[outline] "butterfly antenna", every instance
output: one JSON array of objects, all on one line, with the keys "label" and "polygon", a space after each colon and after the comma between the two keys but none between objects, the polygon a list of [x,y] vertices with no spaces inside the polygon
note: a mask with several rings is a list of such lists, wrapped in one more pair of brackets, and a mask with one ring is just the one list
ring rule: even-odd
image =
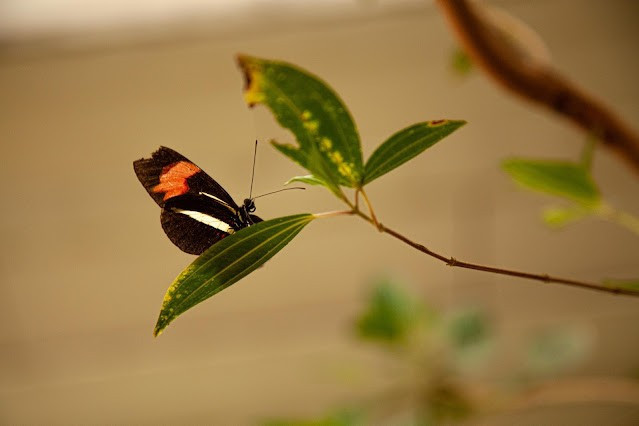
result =
[{"label": "butterfly antenna", "polygon": [[249,195],[249,199],[252,199],[252,191],[254,179],[255,171],[256,156],[257,150],[258,140],[255,141],[254,153],[251,181]]},{"label": "butterfly antenna", "polygon": [[285,188],[260,195],[253,198],[254,199],[256,199],[264,196],[273,194],[289,190],[293,190],[297,189],[304,190],[307,188],[301,187],[293,187],[289,188]]}]

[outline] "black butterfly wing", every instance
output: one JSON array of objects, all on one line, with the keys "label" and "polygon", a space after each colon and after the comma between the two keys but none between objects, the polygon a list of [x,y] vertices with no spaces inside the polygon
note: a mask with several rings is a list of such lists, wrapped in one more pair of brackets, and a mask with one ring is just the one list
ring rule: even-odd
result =
[{"label": "black butterfly wing", "polygon": [[149,194],[160,207],[164,207],[165,202],[171,198],[186,194],[198,194],[202,192],[217,198],[237,211],[238,206],[227,192],[217,182],[191,161],[174,150],[162,146],[152,154],[151,158],[139,159],[133,163],[136,175]]},{"label": "black butterfly wing", "polygon": [[182,250],[188,253],[199,255],[212,245],[228,235],[235,232],[243,227],[237,216],[230,207],[215,200],[205,195],[186,194],[181,196],[171,198],[166,202],[161,215],[161,223],[164,230],[171,241]]},{"label": "black butterfly wing", "polygon": [[217,182],[184,156],[166,147],[160,147],[150,158],[134,161],[134,169],[138,178],[149,194],[162,209],[161,220],[162,227],[171,241],[182,250],[188,253],[199,255],[217,241],[247,225],[239,220],[238,207],[231,197]]}]

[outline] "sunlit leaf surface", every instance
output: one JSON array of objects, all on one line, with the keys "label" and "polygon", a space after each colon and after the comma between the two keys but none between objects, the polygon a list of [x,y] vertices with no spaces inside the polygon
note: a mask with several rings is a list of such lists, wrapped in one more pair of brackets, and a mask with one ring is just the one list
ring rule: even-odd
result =
[{"label": "sunlit leaf surface", "polygon": [[282,126],[292,131],[298,141],[297,145],[273,142],[274,146],[284,154],[298,163],[324,182],[336,192],[339,185],[358,187],[363,173],[363,164],[359,136],[352,118],[346,107],[333,90],[317,77],[291,64],[241,55],[238,60],[246,79],[245,100],[249,105],[262,104],[268,107]]}]

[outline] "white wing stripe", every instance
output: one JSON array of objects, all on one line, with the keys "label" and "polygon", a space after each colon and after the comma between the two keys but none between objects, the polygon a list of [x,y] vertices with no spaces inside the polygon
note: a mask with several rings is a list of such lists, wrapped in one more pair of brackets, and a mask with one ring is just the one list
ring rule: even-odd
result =
[{"label": "white wing stripe", "polygon": [[221,231],[231,234],[236,231],[228,224],[214,217],[200,212],[180,209],[172,209],[177,213],[183,214],[201,223],[205,224],[214,228]]},{"label": "white wing stripe", "polygon": [[203,195],[213,199],[229,209],[233,214],[237,214],[236,210],[232,208],[229,204],[217,197],[212,195],[205,192],[199,192],[200,195]]}]

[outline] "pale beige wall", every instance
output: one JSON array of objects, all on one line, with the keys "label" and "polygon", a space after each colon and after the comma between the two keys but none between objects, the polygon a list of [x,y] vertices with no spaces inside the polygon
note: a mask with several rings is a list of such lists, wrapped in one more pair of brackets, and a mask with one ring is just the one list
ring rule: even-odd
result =
[{"label": "pale beige wall", "polygon": [[[313,71],[331,84],[348,104],[358,124],[366,154],[393,131],[416,121],[446,117],[467,119],[470,124],[421,157],[370,186],[381,220],[432,247],[457,258],[585,279],[639,275],[639,239],[610,224],[587,220],[558,234],[542,227],[538,211],[552,200],[516,190],[496,167],[501,158],[511,155],[575,158],[585,136],[550,114],[507,96],[478,73],[463,81],[450,72],[448,60],[453,41],[440,16],[429,6],[402,14],[324,24],[288,31],[275,29],[191,40],[165,40],[122,48],[21,54],[18,47],[0,57],[0,179],[2,189],[0,271],[3,307],[0,311],[0,423],[246,423],[267,414],[309,414],[383,387],[379,380],[344,381],[339,374],[342,365],[368,359],[367,352],[349,340],[348,324],[360,307],[370,278],[382,273],[402,278],[417,293],[442,306],[477,303],[493,312],[507,347],[515,346],[532,326],[563,321],[584,324],[598,340],[593,358],[578,370],[583,373],[627,373],[639,360],[639,304],[634,300],[450,269],[401,245],[352,218],[341,218],[313,223],[279,255],[255,273],[177,320],[158,340],[150,336],[165,288],[192,258],[173,247],[161,232],[158,210],[136,180],[131,163],[163,144],[181,151],[220,181],[239,201],[248,191],[253,139],[290,136],[277,128],[264,110],[248,112],[241,99],[241,78],[232,58],[238,52],[288,60]],[[637,8],[633,1],[566,1],[506,2],[507,8],[532,25],[547,42],[559,67],[614,107],[636,127],[639,122],[639,76]],[[605,151],[596,157],[595,174],[612,200],[630,211],[639,212],[637,178]],[[298,212],[331,210],[340,207],[326,192],[315,188],[258,200],[258,214],[266,218]],[[264,143],[258,152],[256,192],[272,190],[302,171]],[[624,423],[639,413],[627,408],[621,414]]]}]

